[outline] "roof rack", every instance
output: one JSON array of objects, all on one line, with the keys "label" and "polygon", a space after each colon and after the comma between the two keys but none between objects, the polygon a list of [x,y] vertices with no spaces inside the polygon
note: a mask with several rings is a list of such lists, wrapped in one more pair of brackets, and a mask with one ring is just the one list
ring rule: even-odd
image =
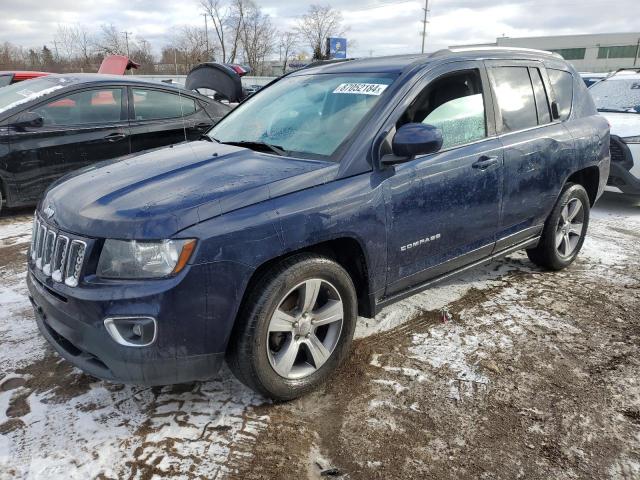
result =
[{"label": "roof rack", "polygon": [[605,80],[608,79],[613,76],[624,71],[631,71],[636,73],[640,73],[640,68],[638,67],[624,67],[616,70],[610,73],[605,77],[604,78]]},{"label": "roof rack", "polygon": [[470,52],[479,51],[503,51],[524,52],[542,54],[550,55],[561,59],[563,58],[559,53],[543,50],[536,49],[517,47],[487,46],[473,46],[471,47],[458,47],[442,49],[435,52],[429,55],[430,58],[441,56],[452,53]]}]

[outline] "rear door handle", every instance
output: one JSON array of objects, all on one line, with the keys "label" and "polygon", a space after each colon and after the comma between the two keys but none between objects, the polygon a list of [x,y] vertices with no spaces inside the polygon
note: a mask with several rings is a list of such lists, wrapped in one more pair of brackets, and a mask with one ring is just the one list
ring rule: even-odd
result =
[{"label": "rear door handle", "polygon": [[108,135],[104,138],[109,142],[116,142],[122,140],[126,138],[126,134],[122,133],[114,133],[109,135]]},{"label": "rear door handle", "polygon": [[476,162],[472,164],[472,167],[476,169],[485,170],[490,167],[494,165],[498,164],[498,157],[492,156],[481,156]]}]

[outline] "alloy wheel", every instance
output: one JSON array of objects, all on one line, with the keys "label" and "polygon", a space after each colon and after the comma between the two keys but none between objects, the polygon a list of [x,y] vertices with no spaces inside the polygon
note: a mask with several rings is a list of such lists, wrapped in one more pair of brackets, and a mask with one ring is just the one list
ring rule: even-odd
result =
[{"label": "alloy wheel", "polygon": [[267,352],[270,364],[277,374],[288,379],[299,379],[311,375],[324,365],[333,353],[339,341],[344,319],[344,306],[337,289],[329,282],[323,279],[313,278],[302,282],[291,290],[282,298],[270,319],[267,335]]},{"label": "alloy wheel", "polygon": [[577,198],[571,198],[563,208],[561,212],[556,230],[556,248],[559,255],[564,258],[569,257],[574,253],[578,245],[583,232],[585,211],[582,201]]}]

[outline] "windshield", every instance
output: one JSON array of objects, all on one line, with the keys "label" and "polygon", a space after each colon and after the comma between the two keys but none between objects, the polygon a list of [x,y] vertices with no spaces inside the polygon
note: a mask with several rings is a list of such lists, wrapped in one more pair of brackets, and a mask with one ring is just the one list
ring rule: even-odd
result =
[{"label": "windshield", "polygon": [[285,77],[270,87],[250,98],[215,126],[208,134],[213,139],[223,143],[246,144],[250,148],[257,144],[267,144],[292,155],[299,154],[311,156],[331,157],[344,140],[348,138],[362,118],[370,111],[393,80],[392,76],[377,74],[317,74]]},{"label": "windshield", "polygon": [[640,113],[640,79],[611,79],[596,83],[589,89],[593,97],[599,111],[610,111],[619,112]]},{"label": "windshield", "polygon": [[0,88],[0,113],[57,90],[66,87],[68,81],[63,78],[57,77],[44,77],[20,82]]}]

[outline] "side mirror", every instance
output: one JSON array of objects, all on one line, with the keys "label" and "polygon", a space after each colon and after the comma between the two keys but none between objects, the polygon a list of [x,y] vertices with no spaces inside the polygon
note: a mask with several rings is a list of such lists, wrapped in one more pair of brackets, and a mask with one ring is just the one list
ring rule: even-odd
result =
[{"label": "side mirror", "polygon": [[418,155],[424,155],[437,152],[441,149],[443,144],[442,133],[440,129],[434,126],[420,123],[409,123],[400,127],[395,134],[392,141],[392,147],[393,155],[384,157],[381,162],[384,164],[394,164],[404,162]]},{"label": "side mirror", "polygon": [[553,120],[557,120],[560,118],[559,109],[558,103],[556,101],[552,101],[551,106],[551,112]]},{"label": "side mirror", "polygon": [[13,123],[12,121],[12,126],[21,130],[28,128],[34,128],[43,127],[44,121],[41,116],[34,112],[27,111],[19,115]]}]

